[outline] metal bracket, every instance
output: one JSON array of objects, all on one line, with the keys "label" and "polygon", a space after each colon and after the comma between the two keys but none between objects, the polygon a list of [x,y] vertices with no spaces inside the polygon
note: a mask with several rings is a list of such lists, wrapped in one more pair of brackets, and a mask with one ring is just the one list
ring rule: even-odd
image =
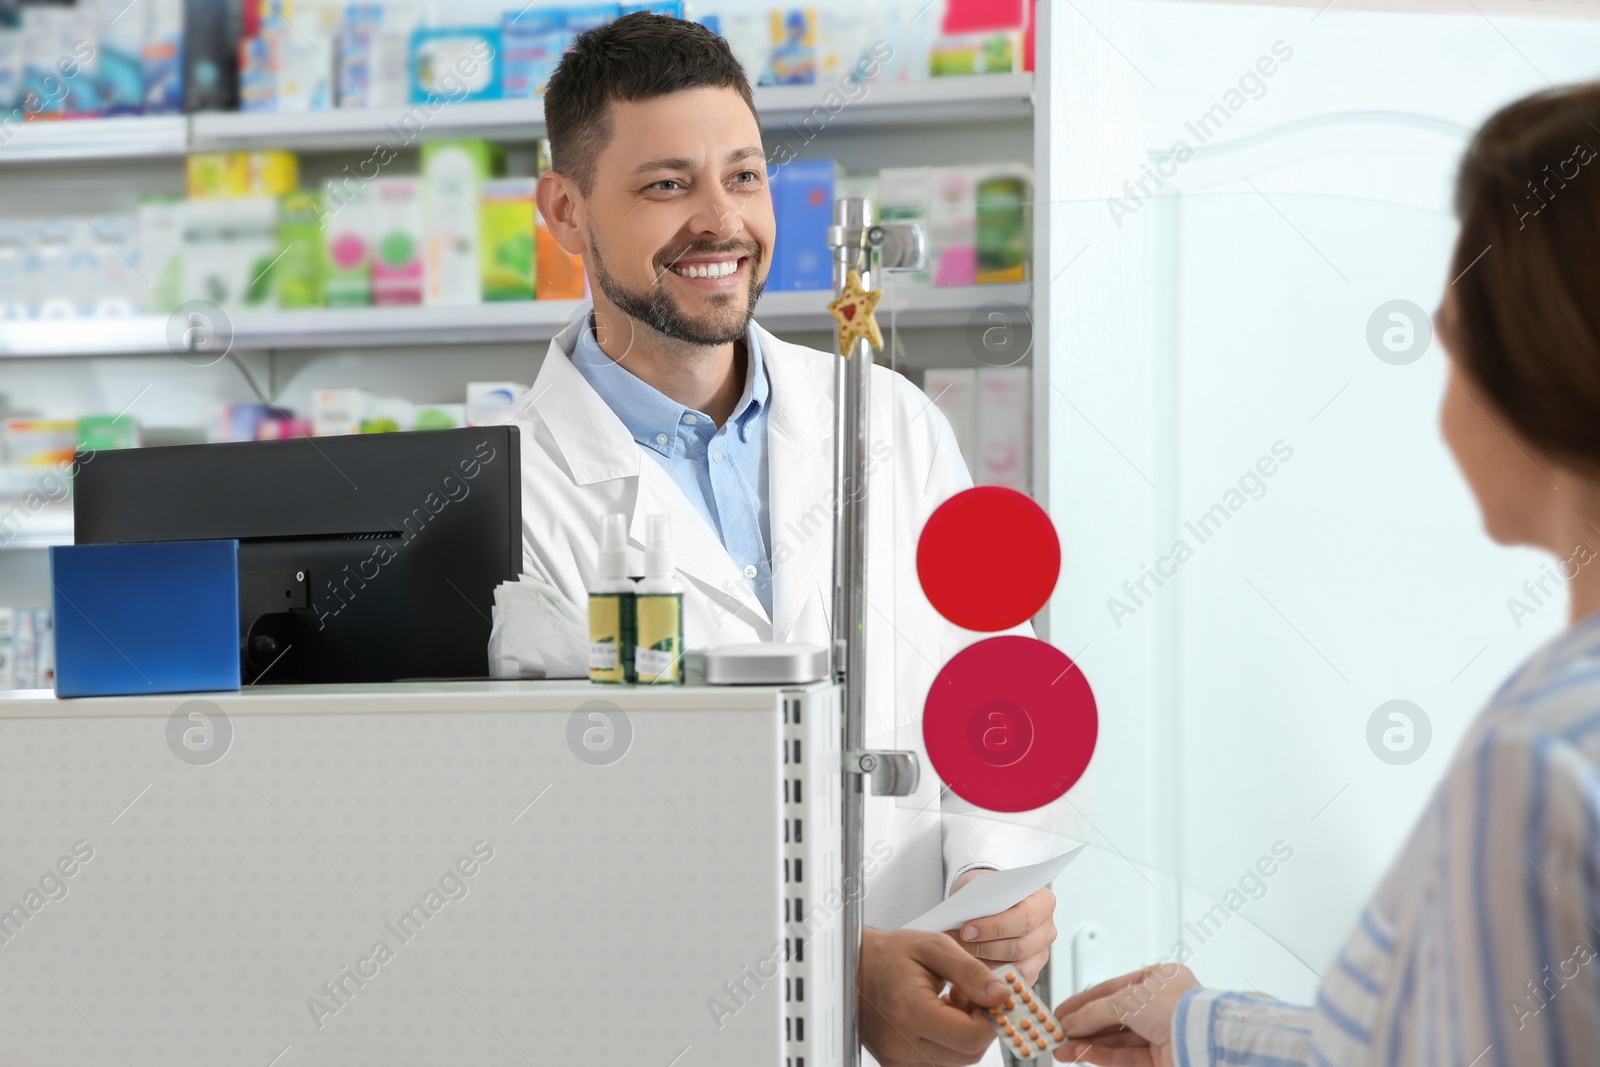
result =
[{"label": "metal bracket", "polygon": [[915,752],[894,750],[855,750],[844,753],[843,769],[846,774],[865,775],[870,781],[870,791],[873,795],[899,797],[913,795],[920,778],[920,766]]},{"label": "metal bracket", "polygon": [[877,269],[890,272],[903,272],[927,269],[927,245],[926,232],[920,224],[889,221],[866,225],[834,225],[827,229],[828,245],[833,248],[870,249],[877,251]]}]

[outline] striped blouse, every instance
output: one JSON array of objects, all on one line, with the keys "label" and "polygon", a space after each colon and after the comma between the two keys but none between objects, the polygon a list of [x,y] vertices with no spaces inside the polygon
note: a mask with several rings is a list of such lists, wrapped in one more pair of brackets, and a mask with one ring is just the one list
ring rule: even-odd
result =
[{"label": "striped blouse", "polygon": [[1311,1006],[1290,1005],[1264,996],[1192,989],[1179,1002],[1173,1018],[1173,1051],[1178,1067],[1211,1064],[1287,1067],[1291,1065],[1450,1065],[1496,1067],[1600,1063],[1600,802],[1600,619],[1597,614],[1551,640],[1504,684],[1470,729],[1401,853],[1387,872]]}]

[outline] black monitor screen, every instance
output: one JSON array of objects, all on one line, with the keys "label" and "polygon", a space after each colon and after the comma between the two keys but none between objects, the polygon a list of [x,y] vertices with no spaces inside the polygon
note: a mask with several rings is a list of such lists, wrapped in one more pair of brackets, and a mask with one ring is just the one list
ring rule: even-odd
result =
[{"label": "black monitor screen", "polygon": [[171,540],[239,539],[243,679],[246,684],[360,682],[486,676],[494,588],[521,572],[520,437],[512,427],[495,427],[101,451],[82,464],[74,484],[75,542],[85,544]]}]

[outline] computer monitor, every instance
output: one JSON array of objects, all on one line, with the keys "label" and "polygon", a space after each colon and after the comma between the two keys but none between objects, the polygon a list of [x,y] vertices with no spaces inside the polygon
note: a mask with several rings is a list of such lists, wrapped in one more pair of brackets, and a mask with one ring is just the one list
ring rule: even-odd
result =
[{"label": "computer monitor", "polygon": [[79,544],[181,540],[239,540],[242,679],[247,684],[388,682],[408,678],[486,677],[494,588],[520,574],[522,559],[520,436],[513,427],[496,427],[99,451],[81,465],[74,484],[75,541]]}]

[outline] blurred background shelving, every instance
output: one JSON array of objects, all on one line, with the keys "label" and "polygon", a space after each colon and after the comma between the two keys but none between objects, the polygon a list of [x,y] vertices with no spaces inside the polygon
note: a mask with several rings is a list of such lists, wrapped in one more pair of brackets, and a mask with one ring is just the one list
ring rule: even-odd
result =
[{"label": "blurred background shelving", "polygon": [[[584,302],[575,300],[532,300],[465,306],[406,306],[371,308],[331,308],[241,312],[229,318],[233,352],[334,348],[360,349],[549,341]],[[173,355],[168,316],[135,315],[119,318],[0,322],[0,359]],[[965,326],[983,306],[994,302],[1025,307],[1032,297],[1029,282],[995,285],[952,287],[900,287],[887,292],[878,309],[882,326],[893,323],[902,330]],[[764,293],[757,306],[757,322],[776,333],[815,332],[820,324],[819,308],[831,295],[808,290]],[[208,362],[202,354],[184,358],[197,365]]]},{"label": "blurred background shelving", "polygon": [[[126,116],[22,123],[0,148],[0,168],[178,156],[196,152],[274,148],[301,151],[361,150],[416,111],[414,104],[370,108],[291,112],[204,112],[191,115]],[[828,116],[829,127],[897,133],[913,126],[1028,120],[1032,110],[1033,77],[1030,72],[875,84],[860,98]],[[454,102],[428,118],[421,135],[429,138],[464,137],[526,142],[544,135],[544,121],[537,99]],[[827,85],[758,86],[755,101],[768,131],[803,123],[823,107]]]},{"label": "blurred background shelving", "polygon": [[[72,448],[99,433],[98,447],[148,446],[326,431],[327,397],[366,408],[349,426],[420,428],[469,418],[469,399],[535,381],[548,343],[581,304],[582,274],[568,269],[550,289],[541,257],[527,299],[402,297],[415,303],[334,307],[327,281],[310,302],[286,297],[288,196],[323,196],[356,173],[371,178],[376,147],[389,150],[377,179],[426,185],[430,151],[448,143],[489,163],[468,198],[489,234],[484,186],[535,178],[548,164],[541,99],[529,83],[513,89],[511,22],[519,10],[574,20],[595,14],[541,0],[505,12],[503,92],[432,98],[380,92],[377,74],[360,101],[340,99],[358,67],[345,21],[422,13],[404,46],[414,52],[431,27],[463,26],[490,8],[391,0],[381,5],[314,4],[305,0],[182,0],[186,50],[206,49],[204,11],[242,14],[240,60],[249,67],[249,43],[280,34],[277,78],[264,104],[259,73],[241,68],[233,97],[196,101],[192,85],[155,84],[146,48],[143,114],[71,114],[90,82],[77,78],[66,101],[38,97],[37,50],[20,49],[8,73],[8,47],[52,20],[78,34],[99,33],[101,71],[92,83],[104,105],[126,89],[100,83],[116,47],[105,27],[129,28],[110,2],[0,3],[0,605],[41,607],[49,602],[47,547],[72,542],[70,488],[51,477]],[[941,245],[975,241],[976,183],[997,172],[1015,189],[1007,218],[1013,237],[1031,244],[1030,186],[1036,149],[1031,3],[1023,0],[887,0],[788,8],[765,0],[695,3],[685,12],[728,38],[751,80],[768,155],[780,235],[756,321],[789,341],[830,349],[829,266],[817,256],[832,199],[847,195],[896,200],[885,212],[922,222]],[[885,276],[879,317],[889,343],[881,357],[930,390],[955,423],[976,478],[1030,488],[1032,298],[1030,252],[1016,247],[1013,273],[978,281],[973,251],[935,260],[919,276]],[[158,270],[164,246],[149,239],[151,204],[173,204],[182,255],[201,225],[247,226],[267,197],[278,198],[276,256],[264,292],[244,293],[256,270],[235,269],[227,294],[212,301],[213,280]],[[994,478],[980,464],[977,376],[991,373],[1011,404],[990,420],[1006,433]],[[179,304],[218,304],[205,326],[228,337],[227,353],[185,351]],[[283,48],[316,65],[328,59],[327,87],[296,98]],[[793,38],[797,16],[806,20],[807,54],[787,68],[772,58]],[[335,226],[320,215],[326,276]],[[341,24],[329,47],[316,28],[325,17]],[[997,355],[977,338],[1004,333]],[[145,45],[163,31],[148,15]],[[862,58],[876,45],[883,69]]]}]

